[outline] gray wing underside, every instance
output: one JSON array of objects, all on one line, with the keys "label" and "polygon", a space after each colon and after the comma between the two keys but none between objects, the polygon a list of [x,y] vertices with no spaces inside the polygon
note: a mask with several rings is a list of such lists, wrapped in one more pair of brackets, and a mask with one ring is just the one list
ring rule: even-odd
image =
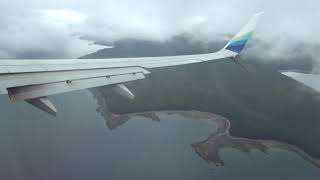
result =
[{"label": "gray wing underside", "polygon": [[121,94],[133,98],[132,94],[122,83],[146,78],[146,75],[150,73],[148,69],[163,67],[196,63],[231,57],[235,57],[236,53],[224,49],[215,53],[194,55],[176,56],[153,57],[135,58],[103,59],[85,59],[47,60],[43,59],[35,60],[0,60],[0,94],[8,94],[12,102],[25,101],[51,114],[55,115],[56,109],[50,101],[45,97],[52,95],[90,88],[108,85],[115,85],[112,87]]}]

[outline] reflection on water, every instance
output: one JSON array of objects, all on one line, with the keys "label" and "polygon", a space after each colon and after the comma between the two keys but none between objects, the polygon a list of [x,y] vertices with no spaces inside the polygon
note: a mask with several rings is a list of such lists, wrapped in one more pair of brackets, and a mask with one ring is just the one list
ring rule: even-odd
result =
[{"label": "reflection on water", "polygon": [[[307,161],[291,148],[278,142],[278,148],[272,148],[272,141],[256,141],[228,136],[229,122],[224,118],[215,114],[192,111],[173,111],[151,112],[117,115],[109,112],[105,104],[98,99],[98,107],[95,99],[87,92],[83,91],[77,93],[58,96],[53,99],[54,103],[61,109],[57,118],[53,118],[25,104],[17,104],[13,105],[5,98],[0,99],[1,112],[0,131],[0,179],[49,179],[72,179],[83,180],[92,179],[96,180],[109,179],[209,179],[217,178],[228,179],[242,178],[247,179],[317,179],[320,174],[319,169]],[[217,168],[210,163],[225,166]],[[249,156],[241,152],[251,152]],[[95,113],[96,107],[100,113]]]}]

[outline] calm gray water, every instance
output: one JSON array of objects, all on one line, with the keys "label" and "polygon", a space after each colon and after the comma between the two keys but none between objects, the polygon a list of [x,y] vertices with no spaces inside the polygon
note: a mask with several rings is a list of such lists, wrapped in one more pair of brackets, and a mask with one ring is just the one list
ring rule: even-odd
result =
[{"label": "calm gray water", "polygon": [[58,118],[53,118],[24,103],[11,104],[6,96],[0,98],[1,115],[0,126],[0,179],[36,180],[37,179],[54,180],[59,179],[76,180],[135,179],[229,179],[239,178],[248,180],[253,179],[265,180],[276,179],[320,179],[320,169],[305,161],[294,153],[277,149],[272,149],[268,155],[255,151],[250,156],[233,149],[226,149],[222,151],[222,157],[226,164],[222,167],[218,167],[208,164],[195,153],[190,144],[204,139],[215,130],[206,120],[193,120],[177,115],[161,115],[161,122],[157,122],[144,118],[135,118],[118,128],[112,131],[107,128],[104,120],[96,111],[97,106],[95,100],[87,90],[65,95],[54,96],[53,100],[59,110]]}]

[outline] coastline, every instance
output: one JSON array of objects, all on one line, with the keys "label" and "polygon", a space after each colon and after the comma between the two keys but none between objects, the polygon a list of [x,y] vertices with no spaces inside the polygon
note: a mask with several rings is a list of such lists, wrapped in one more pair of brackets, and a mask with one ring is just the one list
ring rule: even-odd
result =
[{"label": "coastline", "polygon": [[249,154],[253,150],[257,150],[262,152],[268,155],[268,150],[272,149],[279,149],[289,151],[294,153],[308,162],[319,168],[320,168],[320,160],[312,157],[298,147],[287,143],[274,140],[270,140],[254,139],[239,137],[235,137],[230,134],[231,123],[228,119],[213,113],[196,111],[151,111],[141,112],[122,114],[115,114],[107,110],[107,108],[102,108],[100,105],[97,110],[102,116],[106,121],[106,125],[109,129],[113,130],[121,126],[134,117],[143,117],[157,122],[161,121],[159,114],[163,114],[172,115],[176,114],[192,120],[203,119],[207,120],[216,124],[217,129],[204,140],[199,142],[195,142],[189,145],[194,149],[196,154],[209,164],[213,164],[216,166],[224,166],[225,164],[219,153],[222,149],[229,148],[236,149],[244,153]]}]

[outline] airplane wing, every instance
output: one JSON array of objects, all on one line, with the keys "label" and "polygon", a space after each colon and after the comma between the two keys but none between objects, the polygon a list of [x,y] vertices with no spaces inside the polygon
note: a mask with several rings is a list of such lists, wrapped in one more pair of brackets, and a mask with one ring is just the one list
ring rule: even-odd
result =
[{"label": "airplane wing", "polygon": [[57,111],[55,107],[47,97],[51,95],[107,85],[112,85],[115,91],[129,98],[134,98],[134,96],[130,91],[123,83],[140,79],[144,79],[149,72],[148,69],[163,67],[205,62],[225,58],[236,58],[245,46],[247,42],[251,37],[261,13],[257,13],[250,20],[227,44],[224,48],[214,53],[177,56],[150,57],[132,58],[91,59],[70,59],[48,60],[44,59],[32,60],[0,60],[0,94],[7,94],[12,102],[25,101],[50,114],[56,115]]}]

